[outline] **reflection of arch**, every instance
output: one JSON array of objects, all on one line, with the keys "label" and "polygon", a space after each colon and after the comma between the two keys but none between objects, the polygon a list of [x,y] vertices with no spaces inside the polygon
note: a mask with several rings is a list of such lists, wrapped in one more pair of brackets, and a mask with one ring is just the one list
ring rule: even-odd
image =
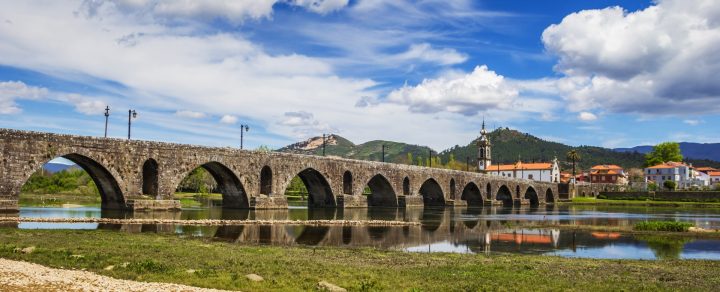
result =
[{"label": "reflection of arch", "polygon": [[408,177],[405,177],[403,181],[403,195],[405,196],[409,196],[410,194],[410,182]]},{"label": "reflection of arch", "polygon": [[471,182],[464,187],[461,197],[462,200],[466,201],[468,206],[483,206],[483,199],[479,189],[475,183]]},{"label": "reflection of arch", "polygon": [[142,187],[142,194],[150,196],[154,198],[157,197],[158,193],[159,186],[158,179],[158,164],[154,159],[150,158],[146,160],[143,166],[142,174],[143,178]]},{"label": "reflection of arch", "polygon": [[248,208],[249,206],[247,195],[241,183],[235,174],[229,168],[218,162],[209,162],[200,166],[209,172],[216,182],[218,190],[222,193],[223,200],[222,204],[224,208]]},{"label": "reflection of arch", "polygon": [[124,197],[117,181],[113,175],[102,165],[91,158],[79,154],[73,153],[71,154],[63,155],[62,157],[73,162],[86,171],[97,187],[101,198],[101,207],[104,209],[124,209],[126,206]]},{"label": "reflection of arch", "polygon": [[490,183],[487,183],[486,190],[486,195],[488,200],[492,200],[492,188]]},{"label": "reflection of arch", "polygon": [[372,207],[380,206],[383,207],[398,207],[397,198],[392,186],[389,182],[383,175],[377,174],[368,181],[367,185],[372,193],[368,198],[368,205]]},{"label": "reflection of arch", "polygon": [[546,203],[553,203],[555,202],[554,195],[552,191],[552,189],[548,188],[545,195]]},{"label": "reflection of arch", "polygon": [[342,240],[343,244],[347,245],[351,243],[352,241],[352,227],[348,226],[343,226],[342,229]]},{"label": "reflection of arch", "polygon": [[438,183],[432,178],[430,178],[424,182],[421,187],[419,191],[420,195],[423,197],[423,201],[425,206],[444,206],[445,204],[442,189]]},{"label": "reflection of arch", "polygon": [[343,175],[343,193],[345,194],[352,195],[352,175],[350,171],[345,171]]},{"label": "reflection of arch", "polygon": [[328,232],[329,228],[328,226],[305,226],[302,232],[296,239],[296,243],[304,245],[309,245],[314,246],[319,244],[325,237]]},{"label": "reflection of arch", "polygon": [[322,174],[316,170],[311,168],[308,168],[298,173],[298,176],[302,181],[307,189],[309,194],[308,205],[310,207],[335,207],[335,200],[329,184]]},{"label": "reflection of arch", "polygon": [[531,206],[538,206],[539,204],[539,200],[538,195],[534,188],[530,186],[525,192],[524,198],[529,200]]},{"label": "reflection of arch", "polygon": [[496,195],[496,200],[499,200],[503,202],[503,206],[512,206],[513,204],[513,200],[512,195],[510,190],[507,186],[503,185],[498,189],[498,191]]},{"label": "reflection of arch", "polygon": [[264,166],[261,171],[260,176],[260,194],[263,194],[268,195],[272,194],[272,171],[270,167],[268,166]]},{"label": "reflection of arch", "polygon": [[456,195],[455,194],[456,190],[456,186],[454,178],[451,178],[450,185],[450,198],[454,200]]}]

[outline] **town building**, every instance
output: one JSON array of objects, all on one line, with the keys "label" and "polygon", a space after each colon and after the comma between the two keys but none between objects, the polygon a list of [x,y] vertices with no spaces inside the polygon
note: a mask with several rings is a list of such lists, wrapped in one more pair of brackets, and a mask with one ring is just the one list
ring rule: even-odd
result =
[{"label": "town building", "polygon": [[712,167],[696,167],[695,170],[699,172],[701,172],[707,174],[710,172],[715,172],[720,171],[720,170],[716,169]]},{"label": "town building", "polygon": [[710,185],[714,185],[720,183],[720,171],[711,171],[707,173],[709,178],[709,183]]},{"label": "town building", "polygon": [[560,182],[560,173],[557,159],[555,159],[551,162],[526,163],[519,161],[513,164],[502,164],[490,165],[489,169],[485,171],[490,174],[506,177],[527,179],[531,180],[551,182]]},{"label": "town building", "polygon": [[644,169],[645,177],[647,181],[655,182],[655,185],[662,186],[665,181],[672,181],[676,183],[678,189],[682,189],[705,186],[709,183],[695,176],[692,166],[679,162],[667,162],[665,163],[649,167]]},{"label": "town building", "polygon": [[617,165],[596,165],[591,168],[589,175],[591,183],[598,183],[621,184],[627,184],[628,182],[627,176],[623,168]]}]

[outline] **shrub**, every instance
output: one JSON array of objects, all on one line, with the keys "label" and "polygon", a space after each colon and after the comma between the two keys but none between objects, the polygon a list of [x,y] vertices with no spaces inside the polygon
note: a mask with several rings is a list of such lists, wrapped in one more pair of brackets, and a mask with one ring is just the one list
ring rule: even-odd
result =
[{"label": "shrub", "polygon": [[671,221],[646,221],[635,224],[634,229],[641,231],[658,231],[681,232],[687,232],[693,225],[692,223]]},{"label": "shrub", "polygon": [[649,182],[651,183],[648,183],[647,187],[648,191],[656,191],[657,189],[657,185],[653,182]]},{"label": "shrub", "polygon": [[714,188],[716,191],[720,191],[720,183],[715,183]]},{"label": "shrub", "polygon": [[669,190],[675,190],[675,189],[677,186],[676,182],[668,180],[666,180],[665,182],[664,180],[663,186]]}]

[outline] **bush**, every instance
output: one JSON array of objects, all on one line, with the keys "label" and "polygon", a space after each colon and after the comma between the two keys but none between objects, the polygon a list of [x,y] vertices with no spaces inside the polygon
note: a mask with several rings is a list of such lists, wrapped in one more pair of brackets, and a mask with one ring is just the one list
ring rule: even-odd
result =
[{"label": "bush", "polygon": [[669,190],[675,190],[675,189],[677,186],[676,182],[668,180],[666,180],[665,182],[664,180],[663,186]]},{"label": "bush", "polygon": [[684,222],[666,221],[646,221],[635,224],[634,229],[641,231],[658,231],[681,232],[686,232],[694,225],[691,223]]},{"label": "bush", "polygon": [[715,183],[714,188],[716,191],[720,191],[720,183]]},{"label": "bush", "polygon": [[653,182],[649,182],[651,183],[648,183],[647,187],[648,191],[656,191],[657,189],[657,185]]}]

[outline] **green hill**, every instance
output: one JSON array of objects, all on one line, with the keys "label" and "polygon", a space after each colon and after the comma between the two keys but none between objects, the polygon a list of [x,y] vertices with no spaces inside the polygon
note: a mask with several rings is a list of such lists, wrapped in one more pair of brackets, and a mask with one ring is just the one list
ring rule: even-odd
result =
[{"label": "green hill", "polygon": [[[492,146],[493,163],[511,163],[519,160],[526,161],[550,161],[556,156],[560,162],[561,168],[566,170],[571,168],[571,163],[564,158],[567,152],[573,149],[580,153],[581,159],[578,163],[578,169],[587,169],[594,165],[603,164],[616,164],[626,168],[641,168],[644,161],[644,155],[637,152],[618,152],[611,149],[593,146],[581,146],[575,147],[542,139],[529,134],[506,128],[500,128],[488,133]],[[331,135],[327,138],[326,155],[362,160],[381,161],[381,145],[385,145],[386,162],[408,164],[408,153],[412,154],[413,164],[418,164],[421,160],[424,164],[428,156],[429,147],[389,141],[376,140],[357,145],[339,135]],[[475,161],[477,154],[477,138],[464,147],[457,145],[439,153],[433,152],[433,157],[439,157],[442,164],[447,165],[452,156],[457,161],[453,163],[453,168],[464,169],[466,159],[470,158],[470,169],[474,169]],[[322,155],[322,137],[316,137],[287,146],[277,151],[316,155]],[[720,162],[707,160],[688,159],[691,164],[698,166],[705,166],[720,167]],[[433,165],[440,165],[436,161]]]}]

